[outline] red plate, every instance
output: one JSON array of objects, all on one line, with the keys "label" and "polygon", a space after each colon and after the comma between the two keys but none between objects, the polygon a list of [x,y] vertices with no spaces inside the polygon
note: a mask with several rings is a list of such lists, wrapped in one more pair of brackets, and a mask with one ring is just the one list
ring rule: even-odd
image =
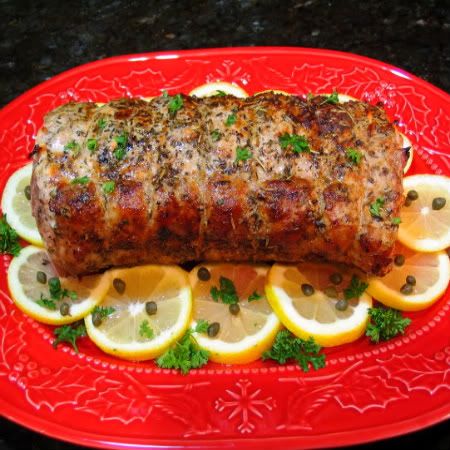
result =
[{"label": "red plate", "polygon": [[[294,365],[280,366],[259,362],[244,366],[223,366],[211,364],[186,376],[157,368],[152,362],[128,363],[104,355],[85,338],[77,355],[68,347],[52,348],[52,329],[28,318],[13,306],[7,290],[5,276],[10,257],[3,257],[0,272],[0,407],[4,416],[34,430],[79,444],[109,448],[124,448],[127,444],[143,448],[169,447],[210,448],[238,447],[246,449],[320,447],[359,443],[412,431],[445,419],[450,416],[450,290],[432,307],[420,313],[408,314],[413,320],[406,335],[380,345],[370,345],[365,337],[352,344],[328,350],[326,368],[305,374]],[[117,57],[88,64],[66,72],[25,93],[0,112],[0,164],[4,168],[0,180],[0,191],[11,173],[26,162],[44,113],[67,101],[104,101],[123,96],[156,96],[164,88],[171,92],[187,92],[206,81],[225,80],[242,86],[250,93],[270,89],[279,89],[299,94],[339,91],[370,102],[380,102],[411,140],[416,151],[411,173],[450,174],[450,97],[441,90],[395,67],[355,55],[323,50],[286,48],[239,48],[183,51]]]}]

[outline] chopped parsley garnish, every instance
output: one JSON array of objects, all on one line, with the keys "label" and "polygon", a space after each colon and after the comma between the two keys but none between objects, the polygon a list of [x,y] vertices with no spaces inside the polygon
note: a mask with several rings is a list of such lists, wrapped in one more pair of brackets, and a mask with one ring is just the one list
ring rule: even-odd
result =
[{"label": "chopped parsley garnish", "polygon": [[48,299],[44,297],[42,293],[41,292],[40,299],[35,302],[42,307],[43,307],[50,310],[56,310],[56,305],[55,300]]},{"label": "chopped parsley garnish", "polygon": [[335,91],[330,95],[328,96],[325,102],[328,103],[332,104],[336,104],[339,103],[339,98],[338,93],[339,92]]},{"label": "chopped parsley garnish", "polygon": [[181,94],[177,94],[171,98],[168,104],[168,108],[169,112],[171,115],[175,115],[177,111],[181,109],[183,106],[184,102],[182,97]]},{"label": "chopped parsley garnish", "polygon": [[239,299],[233,281],[225,277],[221,276],[219,279],[220,288],[215,287],[211,287],[210,292],[212,299],[217,302],[220,301],[225,304],[233,304],[238,303]]},{"label": "chopped parsley garnish", "polygon": [[225,123],[226,126],[230,126],[236,123],[237,119],[237,115],[234,113],[233,113],[229,115],[226,120]]},{"label": "chopped parsley garnish", "polygon": [[258,291],[254,291],[248,298],[248,302],[256,301],[261,299],[262,297],[261,295],[256,292]]},{"label": "chopped parsley garnish", "polygon": [[388,340],[400,334],[404,334],[405,329],[411,322],[411,320],[402,316],[400,311],[391,308],[379,307],[371,308],[368,310],[370,319],[366,329],[366,334],[374,344],[375,343]]},{"label": "chopped parsley garnish", "polygon": [[139,330],[139,334],[142,338],[143,337],[150,339],[153,339],[154,337],[154,332],[152,328],[150,328],[148,320],[144,320],[140,325]]},{"label": "chopped parsley garnish", "polygon": [[97,124],[99,129],[102,130],[106,127],[106,120],[103,118],[102,118],[98,120]]},{"label": "chopped parsley garnish", "polygon": [[64,149],[67,150],[71,150],[76,157],[78,155],[80,151],[80,147],[78,143],[74,140],[71,141],[65,145]]},{"label": "chopped parsley garnish", "polygon": [[97,150],[98,144],[97,139],[93,138],[91,138],[87,140],[87,147],[90,152],[93,153]]},{"label": "chopped parsley garnish", "polygon": [[203,319],[200,319],[197,323],[195,328],[194,331],[200,333],[207,333],[208,328],[210,324],[209,323],[209,322]]},{"label": "chopped parsley garnish", "polygon": [[346,151],[346,155],[350,162],[354,165],[359,165],[360,162],[362,157],[362,153],[357,150],[358,149],[352,148],[347,148]]},{"label": "chopped parsley garnish", "polygon": [[305,136],[293,134],[286,133],[279,137],[279,142],[282,149],[289,149],[296,153],[310,152],[309,144]]},{"label": "chopped parsley garnish", "polygon": [[84,177],[73,178],[75,179],[71,180],[71,184],[77,184],[84,185],[88,183],[89,183],[90,179],[88,176],[82,176]]},{"label": "chopped parsley garnish", "polygon": [[65,325],[54,330],[54,334],[56,338],[53,343],[53,346],[55,349],[60,342],[67,342],[72,345],[76,353],[78,353],[78,348],[76,342],[78,338],[86,336],[86,329],[84,324],[80,324],[78,325]]},{"label": "chopped parsley garnish", "polygon": [[216,96],[220,96],[220,97],[228,95],[222,90],[216,90],[216,94],[213,95]]},{"label": "chopped parsley garnish", "polygon": [[270,359],[274,360],[280,364],[284,364],[291,361],[296,361],[303,370],[304,372],[308,372],[310,368],[310,365],[316,370],[325,366],[325,354],[320,354],[321,346],[316,343],[312,337],[306,340],[296,337],[288,330],[280,330],[276,336],[275,341],[270,350],[267,351],[262,354],[262,359],[265,360]]},{"label": "chopped parsley garnish", "polygon": [[357,299],[362,295],[367,288],[368,284],[359,279],[356,275],[353,275],[349,286],[345,289],[344,290],[344,296],[346,300],[349,300],[354,298]]},{"label": "chopped parsley garnish", "polygon": [[369,209],[370,212],[373,217],[376,217],[381,218],[381,208],[384,206],[385,200],[383,197],[378,197],[374,203],[370,204]]},{"label": "chopped parsley garnish", "polygon": [[202,367],[208,362],[209,356],[209,352],[199,348],[195,340],[192,335],[192,330],[189,329],[177,343],[156,360],[156,364],[162,368],[181,370],[180,371],[184,376],[192,369]]},{"label": "chopped parsley garnish", "polygon": [[9,254],[13,256],[17,256],[20,252],[22,248],[19,243],[19,238],[17,233],[8,223],[6,214],[1,217],[0,222],[0,254]]},{"label": "chopped parsley garnish", "polygon": [[66,297],[70,298],[74,300],[78,298],[78,296],[76,292],[65,289],[62,288],[60,280],[58,277],[53,277],[48,280],[49,290],[52,300],[61,300]]},{"label": "chopped parsley garnish", "polygon": [[210,133],[212,141],[215,142],[219,141],[221,139],[222,135],[218,129],[214,130]]},{"label": "chopped parsley garnish", "polygon": [[244,161],[248,160],[248,159],[252,158],[253,155],[252,154],[249,150],[250,149],[246,148],[237,147],[236,150],[236,157],[235,162]]},{"label": "chopped parsley garnish", "polygon": [[104,183],[103,182],[102,189],[105,194],[111,194],[115,189],[115,182],[113,181],[108,181]]},{"label": "chopped parsley garnish", "polygon": [[399,225],[402,222],[400,217],[394,217],[393,219],[392,217],[391,223],[395,225]]},{"label": "chopped parsley garnish", "polygon": [[126,154],[126,150],[128,141],[128,133],[124,133],[120,135],[115,137],[114,140],[117,144],[116,148],[113,153],[117,160],[122,160]]},{"label": "chopped parsley garnish", "polygon": [[91,314],[95,314],[99,315],[100,318],[103,319],[114,313],[116,311],[114,307],[107,307],[99,306],[95,306],[91,313]]}]

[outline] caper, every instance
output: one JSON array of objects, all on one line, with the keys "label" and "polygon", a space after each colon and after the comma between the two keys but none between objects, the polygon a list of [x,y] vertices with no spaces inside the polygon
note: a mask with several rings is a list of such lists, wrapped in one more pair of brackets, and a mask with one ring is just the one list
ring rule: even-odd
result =
[{"label": "caper", "polygon": [[203,281],[207,281],[210,280],[211,276],[211,275],[208,269],[204,267],[200,267],[198,270],[197,275],[199,280]]},{"label": "caper", "polygon": [[330,286],[324,289],[325,296],[326,295],[331,298],[336,298],[338,297],[338,293],[335,287],[334,286]]},{"label": "caper", "polygon": [[118,294],[122,294],[125,292],[126,284],[122,279],[118,278],[114,278],[113,281],[113,285]]},{"label": "caper", "polygon": [[407,207],[409,207],[411,205],[412,201],[408,198],[406,198],[404,202],[404,206]]},{"label": "caper", "polygon": [[102,322],[102,318],[100,313],[98,312],[94,312],[92,315],[92,322],[95,327],[99,327],[100,326]]},{"label": "caper", "polygon": [[70,305],[67,303],[65,302],[61,304],[59,310],[61,315],[64,316],[70,315]]},{"label": "caper", "polygon": [[419,196],[418,192],[415,190],[409,190],[407,194],[407,198],[413,201],[417,200]]},{"label": "caper", "polygon": [[47,282],[47,277],[46,273],[42,271],[38,271],[36,274],[36,279],[39,283],[44,284],[48,283]]},{"label": "caper", "polygon": [[149,301],[145,303],[145,309],[147,314],[150,315],[155,315],[157,312],[157,306],[156,302],[152,301]]},{"label": "caper", "polygon": [[413,291],[413,286],[411,284],[407,283],[401,287],[400,292],[405,295],[408,295],[412,293]]},{"label": "caper", "polygon": [[410,284],[411,286],[415,286],[416,284],[416,278],[414,276],[410,275],[409,274],[406,278],[406,283]]},{"label": "caper", "polygon": [[438,210],[442,209],[445,205],[446,203],[446,199],[442,197],[437,197],[433,199],[432,204],[432,209],[434,210]]},{"label": "caper", "polygon": [[315,290],[313,286],[309,284],[304,283],[301,285],[301,289],[304,295],[306,296],[310,296],[314,294]]},{"label": "caper", "polygon": [[210,324],[207,329],[207,333],[209,337],[216,337],[220,330],[220,325],[218,322],[214,322]]},{"label": "caper", "polygon": [[405,259],[404,255],[400,254],[396,254],[394,260],[394,264],[397,266],[401,266],[405,263]]},{"label": "caper", "polygon": [[342,275],[339,273],[337,272],[330,275],[329,279],[333,284],[337,285],[341,283],[343,279]]},{"label": "caper", "polygon": [[336,302],[335,307],[338,311],[345,311],[348,307],[348,301],[344,299],[341,299]]},{"label": "caper", "polygon": [[240,306],[236,303],[234,303],[229,305],[229,310],[232,315],[236,315],[239,314],[240,310]]},{"label": "caper", "polygon": [[24,188],[24,194],[27,200],[31,200],[31,187],[32,186],[28,185]]}]

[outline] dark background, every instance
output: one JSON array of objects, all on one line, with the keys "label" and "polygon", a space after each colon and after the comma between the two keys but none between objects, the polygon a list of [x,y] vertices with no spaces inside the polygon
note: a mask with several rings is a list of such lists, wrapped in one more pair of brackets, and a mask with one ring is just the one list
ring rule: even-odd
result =
[{"label": "dark background", "polygon": [[[381,60],[403,68],[449,92],[450,86],[450,1],[443,0],[403,1],[326,0],[292,1],[247,0],[243,1],[146,1],[130,0],[50,1],[0,0],[0,107],[31,87],[52,76],[77,65],[109,56],[130,53],[191,48],[261,45],[317,47],[352,52]],[[450,428],[448,422],[415,433],[392,439],[354,447],[359,450],[379,450],[389,448],[429,448],[435,450],[450,450]],[[0,418],[0,450],[73,450],[82,448],[44,437]]]}]

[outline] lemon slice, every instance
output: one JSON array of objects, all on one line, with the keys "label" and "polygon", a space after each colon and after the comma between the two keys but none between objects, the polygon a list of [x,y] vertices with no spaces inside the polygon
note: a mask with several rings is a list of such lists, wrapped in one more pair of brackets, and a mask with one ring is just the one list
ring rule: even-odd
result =
[{"label": "lemon slice", "polygon": [[288,96],[295,95],[282,90],[270,89],[268,90],[266,90],[255,93],[254,96],[255,96],[267,93],[271,93],[283,95]]},{"label": "lemon slice", "polygon": [[[268,270],[268,266],[261,266],[233,264],[207,264],[193,268],[189,276],[193,293],[193,313],[194,327],[202,320],[207,321],[210,327],[216,326],[217,333],[213,336],[209,333],[193,333],[200,347],[210,352],[210,360],[221,363],[240,364],[251,362],[261,357],[261,354],[271,346],[281,325],[265,297],[264,288],[265,280]],[[235,288],[239,300],[237,304],[232,307],[239,310],[230,313],[230,304],[226,304],[220,298],[216,303],[211,296],[211,288],[221,289],[221,277],[230,280]],[[210,278],[204,281],[200,279],[203,273],[207,273]]]},{"label": "lemon slice", "polygon": [[418,195],[417,199],[411,201],[408,207],[406,202],[400,213],[401,223],[399,227],[398,236],[399,241],[406,246],[414,250],[425,252],[433,252],[443,250],[450,246],[450,178],[443,176],[423,174],[405,177],[403,181],[404,191],[408,201],[408,192],[415,191]]},{"label": "lemon slice", "polygon": [[[19,255],[11,260],[7,276],[9,289],[14,302],[24,313],[41,322],[48,324],[60,325],[74,322],[86,316],[102,299],[109,285],[107,274],[77,278],[60,278],[61,289],[69,292],[60,300],[52,300],[50,293],[48,281],[57,276],[51,264],[47,252],[41,248],[30,245],[22,249]],[[69,305],[68,314],[63,316],[59,310],[64,302]],[[45,306],[42,297],[50,302]],[[56,309],[48,309],[54,305]],[[37,303],[40,300],[42,304]]]},{"label": "lemon slice", "polygon": [[3,193],[1,206],[3,213],[7,215],[8,223],[15,229],[19,236],[35,245],[43,246],[43,242],[41,237],[37,228],[36,222],[31,212],[31,204],[25,193],[25,189],[30,185],[32,170],[32,162],[14,172],[8,180]]},{"label": "lemon slice", "polygon": [[204,84],[193,89],[189,94],[190,96],[203,97],[207,97],[226,94],[241,98],[245,98],[249,96],[244,89],[237,85],[226,82],[220,81],[222,82],[213,82]]},{"label": "lemon slice", "polygon": [[[450,274],[450,264],[448,256],[445,251],[430,253],[423,253],[411,250],[397,243],[395,251],[395,263],[392,271],[383,277],[374,277],[369,280],[369,285],[367,292],[382,303],[390,307],[405,311],[415,311],[425,309],[435,302],[446,290],[449,282]],[[415,277],[411,281],[416,284],[408,286],[407,277]]]},{"label": "lemon slice", "polygon": [[86,330],[91,340],[106,353],[128,360],[143,360],[155,358],[160,355],[172,344],[181,337],[188,327],[191,320],[191,293],[187,273],[177,266],[147,265],[130,268],[111,270],[109,288],[100,306],[101,310],[111,312],[97,321],[94,312],[85,318]]},{"label": "lemon slice", "polygon": [[[347,268],[338,268],[330,264],[320,264],[307,263],[296,266],[275,264],[271,269],[268,275],[266,290],[267,298],[281,321],[289,330],[299,337],[306,339],[311,336],[322,346],[334,346],[354,341],[364,333],[368,319],[368,310],[372,305],[372,300],[370,296],[364,293],[357,299],[353,299],[346,302],[343,297],[343,290],[348,287],[355,272]],[[335,284],[331,281],[331,277],[340,283]]]}]

